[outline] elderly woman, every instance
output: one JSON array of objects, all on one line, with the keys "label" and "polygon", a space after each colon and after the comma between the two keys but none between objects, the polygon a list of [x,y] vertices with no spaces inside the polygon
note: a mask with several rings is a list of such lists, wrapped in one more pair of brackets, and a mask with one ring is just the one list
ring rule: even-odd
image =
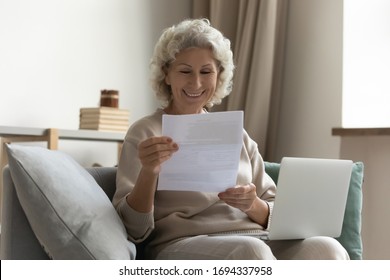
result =
[{"label": "elderly woman", "polygon": [[162,135],[162,114],[200,114],[207,113],[207,109],[220,102],[231,91],[234,66],[230,42],[204,18],[196,20],[186,20],[165,30],[156,45],[151,63],[153,89],[163,105],[156,112],[137,121],[129,129],[124,142],[117,173],[117,189],[113,202],[126,227],[129,239],[136,243],[144,242],[144,257],[156,259],[273,259],[277,258],[290,259],[347,259],[348,255],[342,246],[334,239],[325,237],[318,237],[297,241],[280,241],[266,242],[254,237],[246,236],[245,233],[260,233],[267,229],[271,216],[276,187],[271,178],[265,173],[263,160],[254,141],[243,130],[243,142],[236,185],[219,194],[183,191],[160,191],[156,188],[161,165],[180,149],[175,140]]}]

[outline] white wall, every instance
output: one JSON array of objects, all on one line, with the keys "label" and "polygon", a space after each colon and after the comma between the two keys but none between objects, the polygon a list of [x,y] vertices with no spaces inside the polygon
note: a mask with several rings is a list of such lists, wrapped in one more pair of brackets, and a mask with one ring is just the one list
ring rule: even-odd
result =
[{"label": "white wall", "polygon": [[279,129],[279,140],[277,144],[277,158],[279,159],[284,156],[293,156],[338,158],[340,141],[337,137],[331,137],[331,129],[341,125],[342,75],[342,21],[343,1],[335,0],[323,0],[319,1],[305,0],[295,0],[289,2],[285,59],[285,63],[282,94],[281,115]]},{"label": "white wall", "polygon": [[[149,68],[149,60],[155,43],[163,28],[191,15],[191,0],[70,0],[0,0],[0,89],[0,125],[31,127],[51,127],[71,129],[78,129],[80,107],[93,107],[99,105],[100,89],[116,89],[120,91],[120,107],[129,109],[133,121],[153,111],[157,106],[148,82]],[[116,164],[116,144],[67,141],[61,141],[59,149],[69,153],[85,166],[97,162],[106,165]]]}]

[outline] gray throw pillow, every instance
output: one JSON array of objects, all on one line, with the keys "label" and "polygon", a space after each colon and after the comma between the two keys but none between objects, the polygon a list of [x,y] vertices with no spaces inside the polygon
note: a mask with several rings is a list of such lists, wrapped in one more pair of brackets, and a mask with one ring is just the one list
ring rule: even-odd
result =
[{"label": "gray throw pillow", "polygon": [[64,153],[57,151],[53,151],[38,147],[15,145],[7,145],[7,150],[11,175],[15,185],[16,191],[22,207],[31,226],[38,240],[52,259],[135,259],[135,245],[127,240],[126,230],[111,202],[104,192],[89,173],[73,159]]}]

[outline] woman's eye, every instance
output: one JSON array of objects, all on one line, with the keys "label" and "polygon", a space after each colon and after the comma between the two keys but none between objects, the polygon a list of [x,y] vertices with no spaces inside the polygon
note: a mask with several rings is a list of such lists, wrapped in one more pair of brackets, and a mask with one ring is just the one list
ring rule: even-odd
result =
[{"label": "woman's eye", "polygon": [[[209,70],[201,70],[199,73],[203,75],[206,75],[211,73],[213,71]],[[190,70],[179,70],[179,73],[184,74],[190,74],[193,72]]]}]

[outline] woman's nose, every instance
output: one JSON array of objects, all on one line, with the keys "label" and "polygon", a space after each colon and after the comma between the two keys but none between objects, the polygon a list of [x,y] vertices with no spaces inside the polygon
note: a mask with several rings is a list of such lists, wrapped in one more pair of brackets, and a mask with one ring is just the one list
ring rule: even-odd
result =
[{"label": "woman's nose", "polygon": [[197,88],[201,87],[201,76],[198,74],[193,74],[191,78],[191,82],[190,80],[192,87],[193,85],[196,89]]}]

